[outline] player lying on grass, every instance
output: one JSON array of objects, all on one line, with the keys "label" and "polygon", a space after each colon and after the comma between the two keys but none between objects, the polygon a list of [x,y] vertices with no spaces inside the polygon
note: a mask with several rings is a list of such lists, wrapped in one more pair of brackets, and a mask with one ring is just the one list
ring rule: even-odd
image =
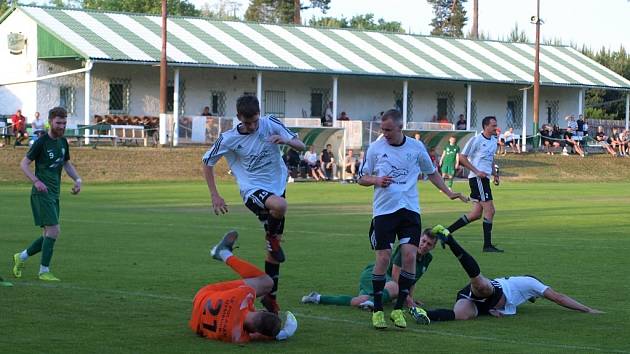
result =
[{"label": "player lying on grass", "polygon": [[225,263],[240,275],[242,279],[211,284],[200,289],[194,297],[192,314],[189,325],[192,330],[199,335],[208,338],[227,342],[244,343],[254,339],[271,339],[284,340],[293,335],[297,328],[297,322],[294,316],[288,311],[284,327],[281,329],[281,318],[275,313],[256,310],[254,304],[256,298],[267,294],[273,287],[273,279],[255,266],[233,255],[232,250],[239,234],[235,231],[230,231],[224,235],[220,242],[212,248],[210,254],[214,258]]},{"label": "player lying on grass", "polygon": [[[373,295],[372,276],[374,263],[370,263],[361,273],[359,279],[359,295],[354,297],[347,295],[324,295],[314,292],[302,297],[302,303],[353,306],[366,309],[373,309]],[[413,291],[416,283],[428,269],[429,265],[432,260],[431,250],[433,250],[437,242],[437,238],[430,228],[426,228],[421,236],[417,253],[415,279],[410,288],[405,304],[409,309],[410,313],[418,323],[429,324],[425,311],[418,307],[419,303],[414,300],[413,295]],[[388,268],[386,274],[386,282],[383,294],[383,303],[387,303],[397,298],[399,289],[397,281],[401,270],[401,257],[400,246],[398,246],[393,254]]]},{"label": "player lying on grass", "polygon": [[427,311],[430,321],[469,320],[482,315],[490,315],[496,317],[516,314],[517,307],[528,301],[534,302],[536,298],[543,297],[569,309],[592,314],[597,314],[602,312],[584,305],[564,294],[557,292],[534,276],[511,276],[490,280],[482,275],[478,264],[475,259],[460,246],[449,231],[441,225],[437,225],[433,229],[442,242],[442,246],[447,245],[458,260],[470,278],[470,283],[458,292],[453,309],[437,309]]}]

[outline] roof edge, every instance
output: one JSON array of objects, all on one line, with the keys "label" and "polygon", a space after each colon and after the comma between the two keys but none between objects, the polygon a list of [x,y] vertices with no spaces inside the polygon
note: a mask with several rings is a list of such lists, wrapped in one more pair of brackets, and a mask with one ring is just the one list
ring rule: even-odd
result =
[{"label": "roof edge", "polygon": [[17,5],[15,1],[10,8],[2,14],[0,16],[0,23],[1,23],[12,13],[17,9]]}]

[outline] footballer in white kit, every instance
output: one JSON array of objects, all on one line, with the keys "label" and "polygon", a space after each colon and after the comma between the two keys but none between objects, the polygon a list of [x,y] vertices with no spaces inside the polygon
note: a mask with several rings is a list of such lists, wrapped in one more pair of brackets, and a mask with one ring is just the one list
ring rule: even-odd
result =
[{"label": "footballer in white kit", "polygon": [[279,275],[279,264],[285,261],[285,256],[280,244],[284,228],[284,218],[288,206],[285,198],[285,194],[288,172],[281,155],[280,145],[287,145],[296,150],[304,150],[305,144],[279,120],[273,116],[260,117],[260,107],[258,99],[254,96],[245,95],[239,98],[236,105],[239,124],[230,130],[222,133],[215,143],[203,156],[203,166],[204,174],[211,196],[214,213],[218,215],[228,212],[228,206],[220,195],[215,182],[214,167],[221,157],[225,157],[239,186],[241,196],[245,204],[258,218],[264,226],[267,245],[267,256],[265,262],[265,271],[274,281],[274,286],[271,292],[262,299],[262,303],[269,311],[277,313],[279,309],[276,299]]},{"label": "footballer in white kit", "polygon": [[602,312],[586,306],[566,295],[558,292],[543,283],[537,278],[531,275],[517,276],[489,279],[483,276],[476,260],[459,244],[448,230],[439,224],[433,228],[433,232],[438,236],[443,246],[448,245],[451,251],[469,277],[470,283],[456,293],[456,301],[452,309],[433,309],[426,312],[431,321],[468,320],[483,315],[490,315],[496,317],[500,317],[508,315],[515,315],[517,307],[528,301],[533,302],[537,298],[545,298],[567,308],[582,312],[596,314]]},{"label": "footballer in white kit", "polygon": [[471,192],[469,197],[474,201],[472,209],[469,213],[462,216],[447,228],[450,232],[454,232],[460,228],[482,217],[483,221],[482,225],[484,241],[482,250],[485,252],[504,252],[492,244],[492,237],[493,219],[495,211],[490,183],[490,176],[494,175],[494,184],[498,185],[500,181],[497,168],[494,162],[494,158],[497,148],[497,139],[496,135],[497,123],[495,116],[486,116],[482,122],[483,132],[469,140],[460,154],[460,164],[470,170],[468,178]]},{"label": "footballer in white kit", "polygon": [[[358,183],[363,186],[374,186],[372,231],[370,235],[370,242],[376,256],[372,277],[374,303],[372,319],[372,325],[377,329],[383,329],[387,327],[384,316],[382,298],[386,279],[385,275],[390,259],[393,245],[398,237],[403,261],[398,281],[399,293],[390,318],[396,327],[405,328],[406,323],[402,310],[403,305],[415,280],[415,259],[421,234],[421,224],[417,185],[418,178],[421,173],[427,174],[430,181],[450,198],[466,200],[461,194],[452,192],[445,184],[432,163],[422,142],[404,136],[402,132],[403,125],[401,113],[396,110],[389,110],[382,115],[381,122],[382,137],[370,145],[365,156]],[[423,309],[414,309],[419,312],[424,313]]]}]

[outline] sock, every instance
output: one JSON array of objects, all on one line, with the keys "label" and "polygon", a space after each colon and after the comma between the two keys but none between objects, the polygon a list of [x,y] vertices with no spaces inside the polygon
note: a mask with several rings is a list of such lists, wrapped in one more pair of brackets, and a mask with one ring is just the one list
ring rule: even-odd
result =
[{"label": "sock", "polygon": [[39,274],[44,273],[50,272],[49,267],[41,265],[40,266]]},{"label": "sock", "polygon": [[448,235],[447,243],[452,252],[458,259],[463,268],[469,276],[470,278],[474,278],[480,274],[480,268],[478,264],[475,259],[462,248],[455,240],[452,235]]},{"label": "sock", "polygon": [[53,250],[56,239],[55,239],[48,237],[43,237],[42,248],[41,265],[48,267],[50,266],[51,259],[53,255]]},{"label": "sock", "polygon": [[383,311],[383,292],[386,281],[384,273],[383,275],[372,274],[373,295],[374,299],[374,312]]},{"label": "sock", "polygon": [[352,296],[343,295],[331,296],[325,295],[321,295],[319,300],[319,304],[335,305],[346,306],[350,306],[351,304]]},{"label": "sock", "polygon": [[431,321],[450,321],[455,320],[455,314],[453,310],[447,309],[436,309],[427,311],[428,316]]},{"label": "sock", "polygon": [[492,245],[491,240],[491,234],[493,223],[489,220],[485,218],[484,217],[482,225],[483,223],[484,243],[484,248]]},{"label": "sock", "polygon": [[249,278],[255,278],[266,274],[258,268],[252,264],[233,255],[224,262],[230,267],[244,279]]},{"label": "sock", "polygon": [[415,278],[415,274],[407,272],[401,269],[399,279],[399,291],[396,303],[393,309],[401,309],[406,299],[409,294],[409,288],[413,285]]},{"label": "sock", "polygon": [[278,288],[279,274],[279,270],[280,266],[281,265],[268,262],[265,262],[265,273],[271,277],[272,279],[274,284],[272,289],[270,293],[268,294],[271,298],[275,299]]},{"label": "sock", "polygon": [[453,178],[449,178],[448,180],[448,184],[447,184],[450,189],[452,189],[453,185]]},{"label": "sock", "polygon": [[460,218],[447,228],[448,229],[451,234],[462,227],[466,226],[470,221],[468,219],[466,215],[462,215]]},{"label": "sock", "polygon": [[232,252],[227,249],[221,249],[223,250],[219,251],[219,255],[223,262],[226,262],[228,258],[229,258],[233,255]]},{"label": "sock", "polygon": [[269,234],[273,235],[277,235],[281,233],[280,231],[284,223],[284,217],[278,219],[274,217],[270,214],[267,221],[268,230]]},{"label": "sock", "polygon": [[38,253],[42,250],[42,245],[44,238],[43,236],[38,237],[40,238],[35,239],[32,243],[26,250],[27,257],[23,257],[23,255],[21,255],[22,260],[25,261],[28,256],[32,256]]},{"label": "sock", "polygon": [[19,256],[20,260],[25,261],[27,260],[29,256],[27,251],[26,249],[21,252],[20,252]]}]

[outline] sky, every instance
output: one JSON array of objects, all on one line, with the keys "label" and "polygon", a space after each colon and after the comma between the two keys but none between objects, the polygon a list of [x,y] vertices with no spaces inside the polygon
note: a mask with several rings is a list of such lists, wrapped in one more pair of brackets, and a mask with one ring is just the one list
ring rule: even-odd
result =
[{"label": "sky", "polygon": [[[630,0],[541,0],[540,18],[545,22],[541,27],[541,40],[559,38],[565,44],[576,43],[580,49],[583,44],[593,49],[598,49],[603,46],[617,51],[622,44],[626,50],[630,50]],[[430,23],[433,17],[432,7],[424,0],[332,0],[326,16],[340,17],[344,16],[349,18],[355,15],[373,13],[377,19],[382,17],[387,21],[400,21],[405,30],[418,34],[429,34],[431,30]],[[479,0],[479,31],[490,35],[490,38],[506,37],[516,24],[524,31],[533,43],[535,36],[535,26],[529,22],[531,16],[536,14],[536,0]],[[464,6],[468,13],[468,24],[463,31],[468,32],[472,21],[472,0],[468,0]],[[321,17],[322,13],[318,10],[307,10],[302,13],[303,22],[314,16]],[[220,0],[191,0],[197,7],[201,7],[204,3],[215,4]],[[239,11],[241,16],[247,8],[250,0],[232,0],[242,4]]]}]

